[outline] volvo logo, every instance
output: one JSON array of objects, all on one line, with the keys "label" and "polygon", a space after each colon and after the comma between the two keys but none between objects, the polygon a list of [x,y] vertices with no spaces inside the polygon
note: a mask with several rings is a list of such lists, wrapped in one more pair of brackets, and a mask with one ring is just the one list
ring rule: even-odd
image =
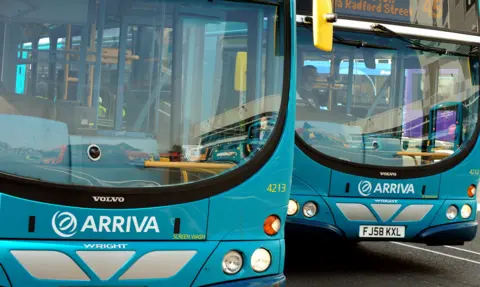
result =
[{"label": "volvo logo", "polygon": [[69,212],[63,212],[57,211],[52,218],[52,227],[55,233],[60,236],[66,238],[71,237],[76,234],[77,230],[77,220],[75,216]]},{"label": "volvo logo", "polygon": [[373,187],[371,182],[367,181],[360,181],[358,185],[358,192],[363,196],[369,196],[372,192]]},{"label": "volvo logo", "polygon": [[122,203],[126,200],[125,199],[124,197],[119,197],[101,196],[93,196],[94,201],[97,202],[109,202],[114,203],[118,202]]}]

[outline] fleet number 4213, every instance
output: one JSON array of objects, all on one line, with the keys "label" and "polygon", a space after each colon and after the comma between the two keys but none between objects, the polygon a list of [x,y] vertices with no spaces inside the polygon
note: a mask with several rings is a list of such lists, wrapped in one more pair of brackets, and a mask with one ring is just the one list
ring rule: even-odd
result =
[{"label": "fleet number 4213", "polygon": [[274,193],[278,192],[282,192],[282,193],[286,191],[286,184],[269,184],[268,188],[267,189],[268,192]]}]

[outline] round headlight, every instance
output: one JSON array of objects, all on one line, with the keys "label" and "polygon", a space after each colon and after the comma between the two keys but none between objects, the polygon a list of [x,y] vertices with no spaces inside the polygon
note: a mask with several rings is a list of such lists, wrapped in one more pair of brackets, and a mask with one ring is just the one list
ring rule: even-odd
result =
[{"label": "round headlight", "polygon": [[461,210],[461,215],[463,219],[466,219],[470,217],[472,213],[472,209],[469,205],[465,204],[465,206],[464,204]]},{"label": "round headlight", "polygon": [[309,218],[314,217],[317,213],[317,205],[313,202],[308,202],[304,204],[303,208],[303,212],[304,216]]},{"label": "round headlight", "polygon": [[243,266],[243,258],[241,254],[239,252],[235,251],[229,251],[224,257],[222,263],[222,268],[225,274],[231,275],[235,274],[239,272]]},{"label": "round headlight", "polygon": [[298,211],[299,207],[297,202],[294,200],[289,200],[287,212],[287,215],[290,216],[295,215]]},{"label": "round headlight", "polygon": [[252,269],[256,272],[263,272],[268,269],[271,263],[271,256],[270,252],[263,248],[259,248],[252,254],[251,261],[251,265]]},{"label": "round headlight", "polygon": [[457,214],[458,214],[458,210],[456,206],[452,205],[450,206],[449,206],[446,213],[446,217],[450,220],[454,220],[452,219],[456,218]]}]

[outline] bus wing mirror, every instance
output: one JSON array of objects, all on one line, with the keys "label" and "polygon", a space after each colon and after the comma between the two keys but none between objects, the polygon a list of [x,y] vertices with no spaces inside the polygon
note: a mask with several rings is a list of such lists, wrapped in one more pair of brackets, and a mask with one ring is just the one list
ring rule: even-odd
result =
[{"label": "bus wing mirror", "polygon": [[364,48],[363,51],[363,55],[364,61],[366,68],[371,69],[376,69],[376,65],[375,52],[374,52],[368,48]]},{"label": "bus wing mirror", "polygon": [[239,92],[245,92],[246,90],[247,78],[246,80],[247,66],[247,52],[237,52],[236,57],[235,73],[234,86],[235,90]]},{"label": "bus wing mirror", "polygon": [[319,49],[325,51],[329,52],[332,50],[333,42],[333,23],[336,22],[337,18],[336,14],[333,14],[332,1],[330,0],[313,0],[312,7],[312,13],[313,21],[312,25],[313,29],[313,38],[314,46]]}]

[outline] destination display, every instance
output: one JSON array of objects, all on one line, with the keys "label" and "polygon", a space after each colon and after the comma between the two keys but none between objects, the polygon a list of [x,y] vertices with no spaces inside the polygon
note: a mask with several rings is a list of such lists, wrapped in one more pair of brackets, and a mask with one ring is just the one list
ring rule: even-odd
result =
[{"label": "destination display", "polygon": [[[335,11],[340,17],[359,18],[371,21],[382,21],[395,22],[447,29],[455,30],[465,32],[478,32],[478,22],[477,1],[465,0],[332,0]],[[311,15],[312,7],[312,1],[306,0],[297,0],[297,14]]]}]

